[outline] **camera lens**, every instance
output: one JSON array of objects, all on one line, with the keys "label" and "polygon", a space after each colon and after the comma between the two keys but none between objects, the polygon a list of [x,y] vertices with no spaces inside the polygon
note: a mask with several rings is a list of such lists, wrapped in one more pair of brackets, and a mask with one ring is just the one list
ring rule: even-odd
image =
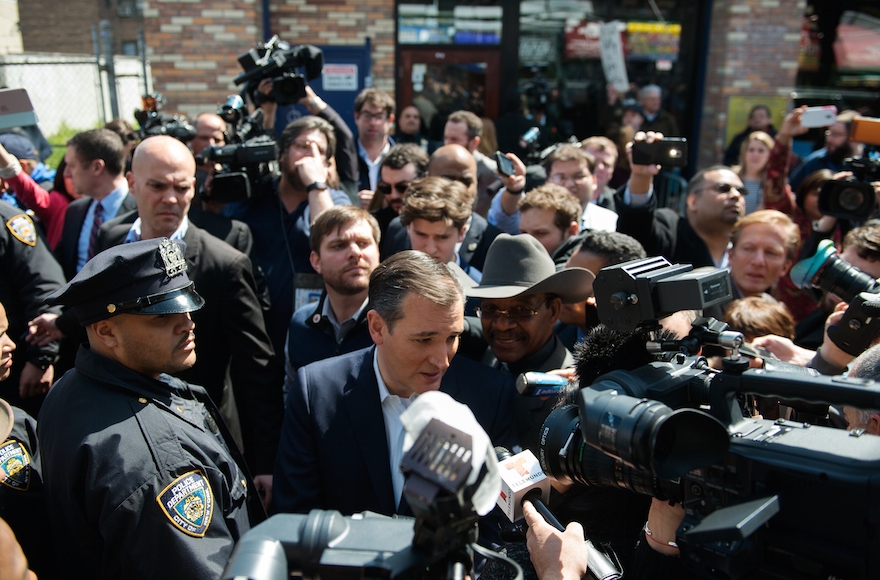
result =
[{"label": "camera lens", "polygon": [[681,501],[683,494],[681,487],[677,482],[662,480],[649,471],[631,467],[593,447],[585,443],[582,435],[576,405],[570,405],[553,410],[544,423],[539,453],[539,459],[543,472],[566,485],[574,483],[596,487],[614,487],[665,500]]},{"label": "camera lens", "polygon": [[726,429],[717,419],[701,411],[690,409],[673,410],[659,401],[620,395],[615,391],[601,391],[588,388],[581,390],[579,409],[581,431],[586,443],[636,468],[649,471],[664,479],[675,479],[697,467],[710,465],[719,461],[729,445],[729,437]]},{"label": "camera lens", "polygon": [[796,264],[791,271],[791,279],[798,286],[803,288],[813,286],[827,292],[835,294],[845,302],[850,302],[861,292],[880,293],[880,282],[838,257],[832,242],[828,240],[822,240],[815,255]]},{"label": "camera lens", "polygon": [[838,201],[841,208],[846,211],[854,212],[860,209],[865,202],[865,197],[861,189],[854,187],[845,187],[840,191]]}]

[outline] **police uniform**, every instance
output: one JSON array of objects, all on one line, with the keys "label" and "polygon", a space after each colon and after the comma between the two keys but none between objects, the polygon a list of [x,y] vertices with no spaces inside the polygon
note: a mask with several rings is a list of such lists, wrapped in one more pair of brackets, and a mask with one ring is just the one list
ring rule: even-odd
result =
[{"label": "police uniform", "polygon": [[45,541],[45,526],[46,514],[40,465],[40,456],[37,441],[36,420],[20,408],[11,406],[0,398],[0,517],[7,522],[12,529],[28,560],[30,568],[35,571],[41,580],[54,578],[50,552]]},{"label": "police uniform", "polygon": [[0,304],[4,304],[9,320],[8,335],[20,344],[22,356],[18,356],[11,375],[0,390],[0,396],[14,404],[25,407],[29,411],[36,414],[41,397],[21,401],[18,389],[20,372],[25,362],[30,362],[41,368],[45,368],[54,362],[58,352],[58,345],[54,342],[43,348],[23,344],[21,340],[27,331],[27,322],[45,312],[60,313],[60,308],[49,308],[44,302],[47,296],[62,286],[65,280],[60,266],[51,253],[44,239],[38,234],[35,224],[28,215],[11,205],[0,201],[0,274]]},{"label": "police uniform", "polygon": [[[38,430],[43,461],[48,523],[60,572],[83,577],[152,578],[218,578],[238,538],[265,516],[244,464],[216,408],[204,390],[163,373],[156,378],[140,374],[83,346],[78,353],[75,368],[54,385],[40,413]],[[182,242],[154,239],[115,247],[96,255],[70,283],[50,299],[73,307],[84,326],[120,313],[169,314],[194,311],[204,303],[186,276]]]}]

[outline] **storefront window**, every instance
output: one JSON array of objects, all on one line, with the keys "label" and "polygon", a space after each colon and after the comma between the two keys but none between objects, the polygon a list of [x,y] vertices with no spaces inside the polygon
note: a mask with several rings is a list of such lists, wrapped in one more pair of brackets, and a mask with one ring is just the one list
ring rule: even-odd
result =
[{"label": "storefront window", "polygon": [[404,45],[432,44],[449,45],[500,45],[502,34],[502,6],[487,6],[480,3],[463,3],[451,6],[434,4],[398,4],[398,43]]},{"label": "storefront window", "polygon": [[634,96],[637,89],[648,84],[658,84],[663,90],[663,108],[680,119],[686,106],[684,94],[689,73],[680,58],[683,19],[687,10],[694,12],[696,8],[680,1],[642,3],[575,0],[524,0],[520,2],[519,86],[524,114],[554,126],[544,140],[564,139],[571,135],[581,138],[607,132],[608,117],[603,114],[609,99],[606,88],[610,83],[618,87],[610,96]]}]

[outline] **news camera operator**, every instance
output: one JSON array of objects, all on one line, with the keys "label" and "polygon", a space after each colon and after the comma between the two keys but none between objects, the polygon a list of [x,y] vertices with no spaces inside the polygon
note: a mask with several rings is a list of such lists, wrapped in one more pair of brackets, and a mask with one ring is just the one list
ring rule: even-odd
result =
[{"label": "news camera operator", "polygon": [[333,206],[350,204],[350,199],[343,191],[333,189],[328,185],[331,163],[336,144],[336,134],[330,123],[316,116],[305,116],[289,124],[285,129],[278,144],[281,173],[273,178],[268,191],[255,195],[249,201],[227,205],[226,214],[247,223],[253,233],[256,264],[264,272],[271,302],[271,312],[266,318],[269,335],[276,353],[283,353],[287,329],[297,301],[307,302],[310,295],[320,295],[322,285],[309,261],[309,239],[310,225],[323,210]]},{"label": "news camera operator", "polygon": [[[333,127],[336,138],[336,144],[332,158],[342,189],[354,200],[357,195],[359,173],[358,166],[358,159],[354,136],[351,130],[339,114],[315,92],[311,86],[306,84],[304,97],[297,102],[306,108],[310,114],[325,120]],[[259,82],[253,94],[253,100],[258,108],[263,110],[263,127],[268,133],[272,133],[276,122],[276,114],[278,105],[273,95],[273,80],[268,77]]]}]

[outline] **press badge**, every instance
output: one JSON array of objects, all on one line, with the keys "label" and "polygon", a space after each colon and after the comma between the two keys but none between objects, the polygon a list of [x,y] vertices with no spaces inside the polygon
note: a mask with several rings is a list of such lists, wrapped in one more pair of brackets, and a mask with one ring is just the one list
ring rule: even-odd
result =
[{"label": "press badge", "polygon": [[192,537],[203,537],[211,521],[214,504],[214,500],[210,486],[206,478],[201,471],[197,470],[185,474],[177,478],[160,493],[156,500],[165,515],[179,529]]},{"label": "press badge", "polygon": [[22,444],[18,440],[10,439],[3,443],[0,447],[0,481],[4,485],[18,491],[27,491],[29,486],[31,469],[29,454]]}]

